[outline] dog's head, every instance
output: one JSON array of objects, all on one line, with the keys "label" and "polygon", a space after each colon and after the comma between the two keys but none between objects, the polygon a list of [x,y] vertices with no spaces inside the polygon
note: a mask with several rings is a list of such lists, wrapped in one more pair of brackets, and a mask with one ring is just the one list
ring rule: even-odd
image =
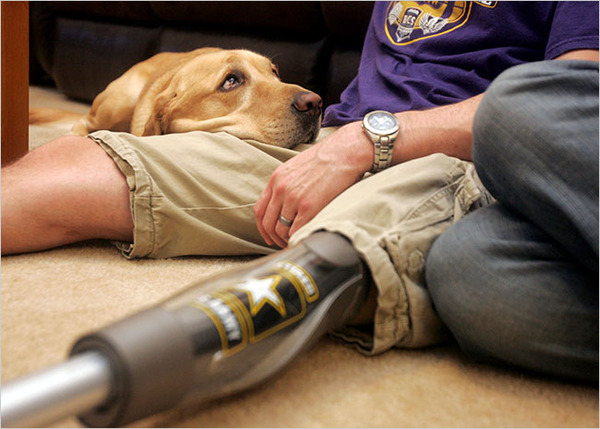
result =
[{"label": "dog's head", "polygon": [[200,49],[190,53],[189,58],[181,61],[154,81],[145,93],[149,96],[142,96],[134,114],[132,133],[142,135],[151,135],[195,131],[224,131],[243,139],[252,139],[279,146],[290,147],[300,143],[313,142],[319,130],[322,105],[322,100],[318,95],[297,85],[284,83],[280,80],[276,66],[268,59],[255,53],[244,50]]}]

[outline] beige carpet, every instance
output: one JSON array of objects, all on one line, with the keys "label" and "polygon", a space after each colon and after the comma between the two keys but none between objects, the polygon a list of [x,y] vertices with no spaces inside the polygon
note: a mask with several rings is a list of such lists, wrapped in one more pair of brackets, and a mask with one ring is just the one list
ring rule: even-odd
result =
[{"label": "beige carpet", "polygon": [[[301,357],[273,381],[241,394],[206,404],[195,403],[136,423],[140,427],[599,427],[598,389],[529,375],[470,362],[452,345],[417,351],[394,350],[377,357],[367,358],[333,339],[323,339],[316,347]],[[127,261],[109,244],[97,241],[26,255],[3,257],[1,266],[2,294],[2,382],[63,361],[74,340],[81,335],[162,300],[194,281],[244,263],[248,258],[211,258],[207,257]],[[33,88],[31,105],[53,105],[70,104],[59,96]],[[35,146],[61,131],[32,126],[30,143]],[[78,421],[73,418],[56,423],[56,427],[79,427]]]}]

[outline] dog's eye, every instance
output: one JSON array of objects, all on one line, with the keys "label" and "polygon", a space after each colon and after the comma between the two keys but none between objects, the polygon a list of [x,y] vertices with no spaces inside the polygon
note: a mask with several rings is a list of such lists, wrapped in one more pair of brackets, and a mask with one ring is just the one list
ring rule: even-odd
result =
[{"label": "dog's eye", "polygon": [[280,77],[279,71],[277,66],[273,65],[272,70],[276,77],[277,76],[279,79]]},{"label": "dog's eye", "polygon": [[228,74],[225,79],[221,86],[221,90],[228,91],[234,89],[242,84],[243,81],[241,77],[236,74],[231,73],[233,74]]}]

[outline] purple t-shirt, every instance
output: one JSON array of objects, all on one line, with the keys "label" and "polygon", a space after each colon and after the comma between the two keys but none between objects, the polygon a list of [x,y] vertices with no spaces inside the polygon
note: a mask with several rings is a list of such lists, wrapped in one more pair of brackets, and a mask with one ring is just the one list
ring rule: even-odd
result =
[{"label": "purple t-shirt", "polygon": [[341,103],[331,106],[325,111],[323,126],[339,125],[361,119],[370,111],[379,109],[394,112],[418,110],[455,103],[484,92],[492,81],[504,70],[522,63],[552,59],[568,51],[576,49],[598,49],[598,1],[584,1],[549,2],[507,1],[435,1],[425,2],[405,1],[379,2],[375,4],[369,28],[366,34],[358,76],[350,84],[341,96]]}]

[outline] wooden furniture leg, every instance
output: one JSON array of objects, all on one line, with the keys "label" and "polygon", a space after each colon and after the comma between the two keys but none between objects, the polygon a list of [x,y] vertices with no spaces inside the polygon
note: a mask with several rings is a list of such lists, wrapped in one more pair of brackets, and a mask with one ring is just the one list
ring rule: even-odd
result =
[{"label": "wooden furniture leg", "polygon": [[1,156],[1,164],[4,165],[24,155],[28,150],[28,117],[29,45],[29,3],[25,1],[1,1],[1,8]]}]

